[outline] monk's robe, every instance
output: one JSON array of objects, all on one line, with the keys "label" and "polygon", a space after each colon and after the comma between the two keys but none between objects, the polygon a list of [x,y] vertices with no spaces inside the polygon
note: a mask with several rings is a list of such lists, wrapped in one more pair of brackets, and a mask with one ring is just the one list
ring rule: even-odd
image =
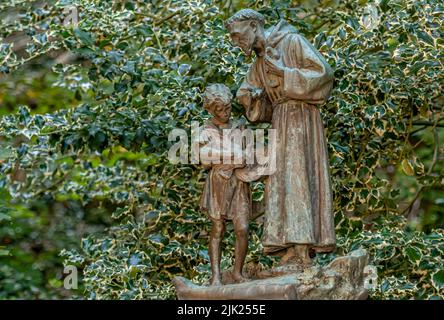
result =
[{"label": "monk's robe", "polygon": [[[328,252],[333,250],[336,244],[332,203],[332,195],[326,139],[318,105],[323,104],[329,97],[333,84],[333,71],[318,51],[290,25],[283,20],[266,31],[266,47],[265,54],[276,60],[284,69],[284,77],[268,73],[263,56],[258,56],[250,68],[237,94],[238,101],[244,106],[246,117],[252,122],[270,122],[276,131],[277,140],[275,153],[276,161],[276,171],[267,179],[265,193],[265,215],[264,232],[262,240],[265,252],[272,254],[296,244],[305,244],[318,251]],[[264,94],[258,97],[251,93],[263,90]]]}]

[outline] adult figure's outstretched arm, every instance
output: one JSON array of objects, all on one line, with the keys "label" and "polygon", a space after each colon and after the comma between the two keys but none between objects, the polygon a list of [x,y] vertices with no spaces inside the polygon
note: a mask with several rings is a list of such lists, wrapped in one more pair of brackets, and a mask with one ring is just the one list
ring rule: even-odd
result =
[{"label": "adult figure's outstretched arm", "polygon": [[245,109],[245,115],[250,122],[271,122],[272,114],[272,106],[266,93],[264,87],[261,83],[256,69],[258,64],[253,63],[246,76],[237,93],[237,99],[242,104]]}]

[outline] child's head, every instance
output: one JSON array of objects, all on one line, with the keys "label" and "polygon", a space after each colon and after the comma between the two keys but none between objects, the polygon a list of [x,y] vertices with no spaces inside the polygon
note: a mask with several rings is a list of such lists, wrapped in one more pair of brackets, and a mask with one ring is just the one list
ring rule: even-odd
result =
[{"label": "child's head", "polygon": [[207,87],[203,95],[204,108],[211,114],[213,115],[215,119],[222,123],[226,123],[229,121],[231,113],[231,105],[232,95],[228,87],[222,84],[213,84]]}]

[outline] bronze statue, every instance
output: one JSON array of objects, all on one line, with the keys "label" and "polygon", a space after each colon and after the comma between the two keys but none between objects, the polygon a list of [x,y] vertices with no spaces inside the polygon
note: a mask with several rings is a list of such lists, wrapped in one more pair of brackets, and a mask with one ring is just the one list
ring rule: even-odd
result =
[{"label": "bronze statue", "polygon": [[222,158],[224,150],[222,146],[223,140],[223,130],[239,128],[241,130],[245,129],[241,123],[230,120],[232,95],[228,87],[222,84],[214,84],[206,88],[203,97],[204,107],[213,117],[205,123],[202,133],[201,154],[209,154],[209,161],[202,160],[204,167],[210,170],[206,179],[201,201],[201,209],[207,213],[212,222],[209,246],[209,252],[212,274],[211,285],[221,285],[221,273],[220,269],[221,251],[221,242],[224,236],[226,220],[232,220],[235,234],[236,234],[235,263],[232,276],[236,282],[242,282],[246,280],[242,275],[242,271],[248,247],[248,225],[251,212],[251,197],[248,183],[237,178],[234,169],[246,167],[242,163],[236,164],[231,150],[225,150],[228,155],[229,163],[224,163]]},{"label": "bronze statue", "polygon": [[[264,17],[254,10],[244,9],[233,15],[225,24],[233,43],[250,56],[255,51],[256,57],[237,93],[237,98],[244,107],[247,119],[252,122],[269,122],[275,130],[277,141],[274,148],[268,149],[276,169],[266,179],[264,232],[262,240],[265,253],[282,256],[281,265],[275,268],[255,271],[248,274],[249,281],[244,281],[242,271],[247,245],[248,216],[252,210],[247,182],[260,176],[254,166],[234,165],[213,165],[205,186],[202,204],[214,221],[210,244],[210,253],[213,275],[211,284],[220,284],[220,241],[223,234],[225,219],[232,217],[238,237],[236,244],[235,283],[227,282],[220,286],[198,286],[180,276],[173,279],[179,299],[367,299],[367,278],[372,267],[368,265],[368,256],[365,250],[356,250],[345,256],[338,257],[326,266],[313,265],[308,251],[329,252],[334,251],[336,243],[332,205],[332,194],[326,140],[319,108],[329,97],[333,84],[333,71],[319,52],[293,27],[283,20],[269,29],[264,29]],[[207,107],[214,116],[212,122],[206,125],[219,135],[220,128],[233,126],[228,120],[231,109],[227,92],[215,109]],[[208,88],[205,105],[209,104],[217,94],[210,93],[228,91],[219,85],[218,89]]]},{"label": "bronze statue", "polygon": [[264,233],[262,241],[266,253],[282,255],[282,263],[294,263],[305,266],[310,264],[309,249],[325,252],[329,252],[335,249],[335,236],[332,205],[332,194],[326,141],[321,117],[317,105],[322,104],[328,99],[333,83],[333,71],[319,52],[292,26],[283,20],[267,30],[264,29],[264,17],[254,10],[244,9],[233,15],[225,24],[234,45],[238,46],[249,56],[254,50],[256,57],[237,93],[237,98],[244,107],[246,117],[252,122],[271,122],[273,128],[277,130],[276,165],[277,171],[269,177],[266,187],[266,200]]}]

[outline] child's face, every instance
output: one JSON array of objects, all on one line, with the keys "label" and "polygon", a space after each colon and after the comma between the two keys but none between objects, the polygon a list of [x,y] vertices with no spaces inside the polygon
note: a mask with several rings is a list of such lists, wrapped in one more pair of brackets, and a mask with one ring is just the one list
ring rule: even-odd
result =
[{"label": "child's face", "polygon": [[222,123],[228,123],[231,115],[231,103],[224,103],[220,101],[218,101],[214,103],[213,110],[212,114],[216,120]]}]

